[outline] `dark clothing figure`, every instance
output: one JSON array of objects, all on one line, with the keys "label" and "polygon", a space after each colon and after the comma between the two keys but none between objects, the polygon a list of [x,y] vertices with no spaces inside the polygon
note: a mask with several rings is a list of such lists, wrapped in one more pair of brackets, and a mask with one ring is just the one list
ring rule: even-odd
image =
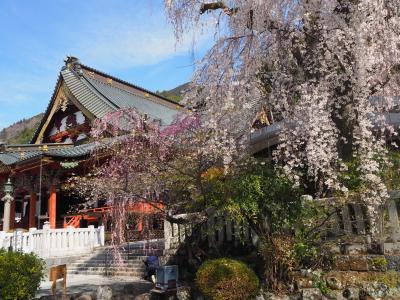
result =
[{"label": "dark clothing figure", "polygon": [[146,267],[146,272],[145,279],[153,281],[152,278],[153,274],[155,277],[156,273],[156,270],[159,266],[159,261],[157,256],[152,255],[152,256],[147,257],[147,258],[144,263]]}]

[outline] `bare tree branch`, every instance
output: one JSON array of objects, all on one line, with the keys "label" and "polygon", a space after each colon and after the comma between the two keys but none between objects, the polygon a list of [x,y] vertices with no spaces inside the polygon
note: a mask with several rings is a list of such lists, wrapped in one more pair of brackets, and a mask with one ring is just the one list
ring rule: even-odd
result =
[{"label": "bare tree branch", "polygon": [[218,1],[216,2],[206,3],[202,4],[200,11],[200,14],[203,14],[211,10],[215,10],[222,9],[226,14],[230,16],[235,14],[237,12],[237,8],[230,8],[222,1]]}]

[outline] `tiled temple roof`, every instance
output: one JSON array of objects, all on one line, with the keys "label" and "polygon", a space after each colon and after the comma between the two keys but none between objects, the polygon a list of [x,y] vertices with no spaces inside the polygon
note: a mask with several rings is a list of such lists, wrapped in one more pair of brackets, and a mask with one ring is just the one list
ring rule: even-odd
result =
[{"label": "tiled temple roof", "polygon": [[89,155],[95,147],[95,143],[89,143],[76,146],[70,144],[66,145],[47,144],[37,145],[26,144],[28,145],[18,145],[12,146],[0,153],[0,161],[3,165],[10,166],[18,163],[22,163],[42,157],[73,159],[81,158]]},{"label": "tiled temple roof", "polygon": [[[52,97],[41,122],[32,139],[31,144],[19,145],[6,145],[0,152],[0,169],[2,169],[46,157],[54,158],[56,160],[69,160],[87,158],[97,145],[94,143],[89,143],[77,145],[71,144],[34,144],[37,140],[41,129],[46,123],[51,114],[52,109],[55,104],[57,95],[62,83],[66,86],[69,91],[84,111],[90,115],[91,119],[96,118],[101,118],[106,114],[117,110],[121,108],[134,108],[141,114],[146,115],[152,119],[160,121],[161,126],[170,124],[174,119],[175,115],[179,113],[182,108],[182,106],[164,97],[158,95],[152,92],[109,75],[87,66],[81,64],[78,59],[71,57],[67,57],[66,64],[60,72]],[[101,145],[96,144],[101,148],[107,144],[107,140]]]},{"label": "tiled temple roof", "polygon": [[65,161],[70,161],[87,158],[94,151],[103,150],[112,144],[120,141],[126,138],[126,134],[118,137],[104,139],[100,142],[94,142],[77,145],[71,144],[27,144],[6,146],[0,153],[0,166],[11,166],[25,163],[31,160],[37,160],[42,157],[53,158],[56,160]]},{"label": "tiled temple roof", "polygon": [[163,126],[171,123],[176,115],[182,108],[182,106],[166,98],[142,88],[82,64],[75,57],[67,57],[66,64],[61,71],[52,97],[41,122],[32,139],[32,143],[36,142],[40,130],[44,125],[50,114],[50,110],[54,104],[58,89],[61,83],[64,82],[68,89],[83,108],[95,118],[101,118],[106,114],[122,108],[134,108],[141,114],[146,115],[155,120],[159,120]]}]

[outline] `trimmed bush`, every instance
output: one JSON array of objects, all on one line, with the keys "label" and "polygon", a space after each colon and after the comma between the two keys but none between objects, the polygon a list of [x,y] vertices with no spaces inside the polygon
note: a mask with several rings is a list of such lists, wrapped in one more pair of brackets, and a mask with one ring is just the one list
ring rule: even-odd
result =
[{"label": "trimmed bush", "polygon": [[197,272],[196,277],[196,282],[201,292],[207,297],[214,300],[245,300],[256,296],[259,291],[259,280],[255,273],[245,264],[239,261],[225,258],[220,258],[222,259],[208,260],[202,265]]},{"label": "trimmed bush", "polygon": [[37,291],[44,276],[44,261],[33,254],[27,254],[19,252],[6,252],[0,250],[0,299],[5,300],[21,300],[32,299]]}]

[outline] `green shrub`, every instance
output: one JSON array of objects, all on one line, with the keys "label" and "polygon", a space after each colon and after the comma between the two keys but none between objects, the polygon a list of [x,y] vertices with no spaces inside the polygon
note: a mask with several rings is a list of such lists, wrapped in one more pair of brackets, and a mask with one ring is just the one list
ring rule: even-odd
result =
[{"label": "green shrub", "polygon": [[40,283],[44,276],[44,261],[33,254],[27,254],[19,252],[10,252],[0,251],[0,299],[5,300],[24,300],[33,298],[40,285]]},{"label": "green shrub", "polygon": [[225,258],[219,259],[206,261],[198,270],[196,276],[196,282],[201,292],[206,296],[214,300],[245,300],[250,298],[256,296],[259,290],[259,279],[251,269],[245,264],[239,261]]},{"label": "green shrub", "polygon": [[372,265],[374,269],[379,270],[386,270],[388,262],[384,256],[379,256],[377,257],[373,257],[371,260]]}]

